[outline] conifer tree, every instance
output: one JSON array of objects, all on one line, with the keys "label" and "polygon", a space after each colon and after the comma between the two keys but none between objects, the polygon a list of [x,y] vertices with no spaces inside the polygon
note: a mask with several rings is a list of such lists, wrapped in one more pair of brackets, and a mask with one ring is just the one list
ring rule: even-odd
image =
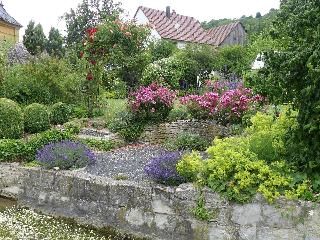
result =
[{"label": "conifer tree", "polygon": [[65,51],[63,44],[64,41],[63,38],[60,33],[59,30],[53,27],[50,30],[47,43],[46,45],[46,49],[47,51],[50,56],[54,56],[60,58],[64,57]]}]

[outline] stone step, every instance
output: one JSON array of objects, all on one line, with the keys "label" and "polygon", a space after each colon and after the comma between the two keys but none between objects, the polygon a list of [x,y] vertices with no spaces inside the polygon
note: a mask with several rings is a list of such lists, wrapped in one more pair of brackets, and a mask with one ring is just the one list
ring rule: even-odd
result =
[{"label": "stone step", "polygon": [[10,186],[12,187],[8,187],[6,188],[0,189],[0,196],[12,199],[18,199],[18,197],[22,192],[23,190],[18,186]]},{"label": "stone step", "polygon": [[80,134],[79,132],[78,138],[85,139],[103,140],[114,140],[118,139],[117,135],[107,130],[99,130],[88,128],[83,128],[85,129],[81,129]]}]

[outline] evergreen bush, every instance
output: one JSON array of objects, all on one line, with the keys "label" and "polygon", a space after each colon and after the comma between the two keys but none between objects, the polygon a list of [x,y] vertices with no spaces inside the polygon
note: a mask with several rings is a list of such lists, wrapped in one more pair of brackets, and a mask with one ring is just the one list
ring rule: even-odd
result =
[{"label": "evergreen bush", "polygon": [[38,133],[49,129],[50,127],[50,122],[49,111],[48,111],[46,106],[41,104],[35,103],[26,107],[24,113],[24,123],[25,131],[29,133]]},{"label": "evergreen bush", "polygon": [[11,100],[3,98],[0,98],[0,139],[2,138],[15,139],[22,137],[23,131],[23,113],[21,109],[18,104]]}]

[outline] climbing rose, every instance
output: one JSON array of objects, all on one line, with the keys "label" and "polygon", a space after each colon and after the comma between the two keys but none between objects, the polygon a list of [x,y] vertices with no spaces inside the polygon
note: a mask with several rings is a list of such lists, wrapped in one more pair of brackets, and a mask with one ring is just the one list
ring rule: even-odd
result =
[{"label": "climbing rose", "polygon": [[90,28],[86,30],[88,31],[87,32],[89,36],[93,36],[98,30],[97,28]]},{"label": "climbing rose", "polygon": [[89,72],[87,75],[86,79],[89,81],[92,81],[93,80],[93,76],[92,72]]}]

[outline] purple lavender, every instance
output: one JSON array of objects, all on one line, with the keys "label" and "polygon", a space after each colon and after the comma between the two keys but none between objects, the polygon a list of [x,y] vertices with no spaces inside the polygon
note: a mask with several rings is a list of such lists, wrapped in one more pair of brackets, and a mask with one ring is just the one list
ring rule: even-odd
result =
[{"label": "purple lavender", "polygon": [[148,177],[157,182],[162,183],[168,185],[176,185],[181,183],[185,180],[177,173],[176,166],[178,162],[181,158],[183,153],[179,152],[168,152],[161,155],[150,160],[150,162],[145,166],[144,170]]},{"label": "purple lavender", "polygon": [[81,168],[86,166],[95,162],[95,156],[93,152],[85,145],[81,143],[68,140],[66,140],[56,143],[51,143],[45,146],[37,152],[36,159],[38,162],[49,168],[60,167],[58,168],[66,170],[68,169]]}]

